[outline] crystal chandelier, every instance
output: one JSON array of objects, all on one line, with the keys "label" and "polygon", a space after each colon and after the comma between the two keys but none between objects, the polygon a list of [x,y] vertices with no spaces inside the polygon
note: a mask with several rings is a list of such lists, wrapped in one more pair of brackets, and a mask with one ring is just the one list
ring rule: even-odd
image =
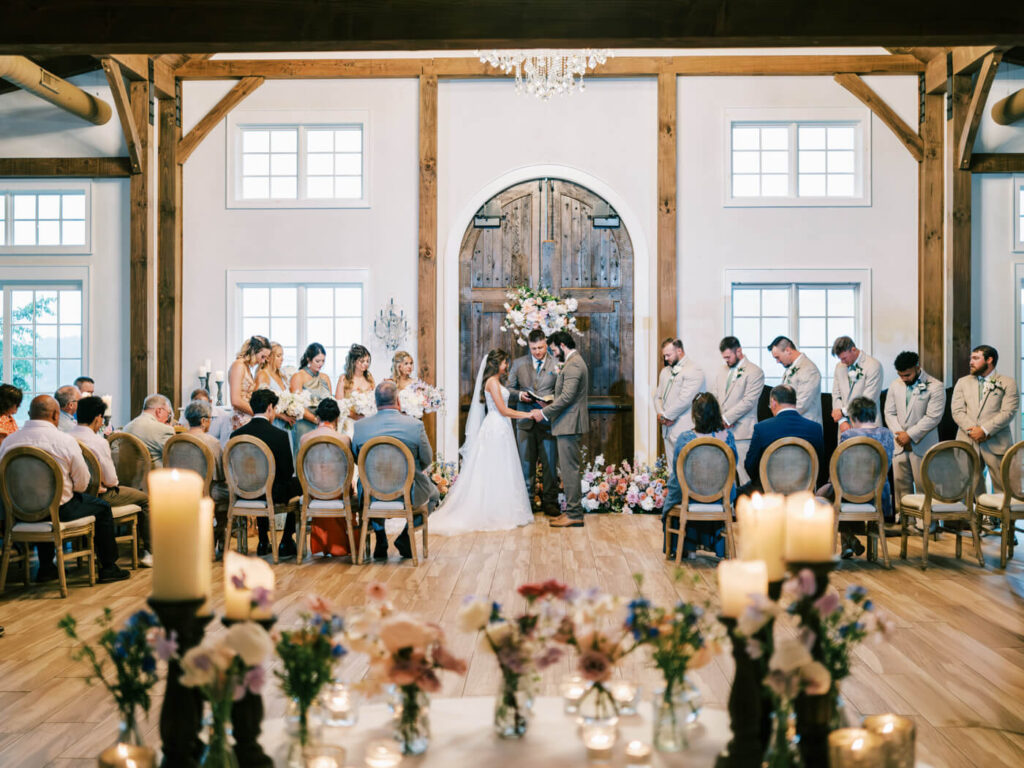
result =
[{"label": "crystal chandelier", "polygon": [[585,49],[581,50],[508,50],[476,51],[481,61],[508,73],[515,71],[516,94],[528,93],[546,101],[551,95],[585,91],[583,77],[588,68],[592,70],[599,64],[604,64],[612,54],[608,49]]}]

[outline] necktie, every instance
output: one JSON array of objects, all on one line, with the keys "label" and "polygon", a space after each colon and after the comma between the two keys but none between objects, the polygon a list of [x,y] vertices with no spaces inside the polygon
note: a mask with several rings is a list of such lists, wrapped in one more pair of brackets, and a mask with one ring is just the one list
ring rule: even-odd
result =
[{"label": "necktie", "polygon": [[539,375],[543,361],[541,360],[535,360],[535,364],[536,374],[538,374]]},{"label": "necktie", "polygon": [[976,378],[978,378],[978,397],[980,401],[983,394],[984,378],[980,376]]}]

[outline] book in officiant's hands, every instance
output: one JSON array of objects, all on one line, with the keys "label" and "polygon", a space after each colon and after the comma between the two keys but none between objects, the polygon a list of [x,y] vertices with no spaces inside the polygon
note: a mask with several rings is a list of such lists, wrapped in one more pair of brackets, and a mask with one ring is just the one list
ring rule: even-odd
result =
[{"label": "book in officiant's hands", "polygon": [[530,389],[525,389],[524,391],[527,395],[530,401],[539,404],[550,404],[554,399],[552,394],[542,395]]}]

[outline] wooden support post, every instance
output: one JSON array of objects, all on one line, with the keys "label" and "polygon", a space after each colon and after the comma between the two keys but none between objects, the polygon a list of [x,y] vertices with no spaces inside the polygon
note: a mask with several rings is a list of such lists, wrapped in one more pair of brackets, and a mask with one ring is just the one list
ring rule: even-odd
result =
[{"label": "wooden support post", "polygon": [[[657,328],[659,340],[677,335],[678,329],[676,289],[677,284],[677,78],[673,72],[662,72],[658,76],[657,198],[658,202],[657,215]],[[656,350],[656,359],[661,350]]]},{"label": "wooden support post", "polygon": [[159,205],[158,228],[157,299],[157,389],[176,405],[181,404],[182,254],[182,167],[177,161],[177,149],[181,134],[178,104],[175,99],[159,99],[158,193]]},{"label": "wooden support post", "polygon": [[60,158],[21,157],[17,158],[0,158],[0,177],[69,177],[92,178],[110,178],[127,177],[131,175],[130,160],[126,157],[82,157]]},{"label": "wooden support post", "polygon": [[150,185],[150,147],[152,139],[152,128],[149,122],[150,99],[148,82],[131,82],[129,86],[131,113],[138,131],[140,171],[130,177],[130,252],[129,275],[129,314],[130,320],[129,389],[130,415],[139,413],[148,391],[150,306],[149,300],[151,257],[151,233],[149,199]]},{"label": "wooden support post", "polygon": [[140,143],[139,132],[129,99],[120,65],[115,61],[109,58],[103,58],[101,62],[110,88],[118,117],[126,143],[132,173],[137,174],[141,172]]},{"label": "wooden support post", "polygon": [[244,77],[209,111],[179,143],[177,160],[178,164],[184,164],[192,153],[221,120],[236,106],[261,85],[264,81],[264,77]]},{"label": "wooden support post", "polygon": [[921,137],[857,74],[847,73],[834,75],[834,79],[860,101],[866,105],[876,117],[891,130],[912,155],[916,161],[921,162],[923,153],[923,143]]},{"label": "wooden support post", "polygon": [[[419,77],[419,212],[418,235],[418,340],[419,376],[425,381],[436,384],[437,370],[437,207],[437,138],[438,82],[436,74],[424,74]],[[425,419],[425,426],[430,443],[435,444],[436,419]]]},{"label": "wooden support post", "polygon": [[971,171],[960,170],[957,154],[961,140],[966,130],[972,90],[970,75],[953,75],[950,98],[952,102],[952,116],[947,125],[946,162],[948,187],[946,209],[946,273],[949,286],[950,337],[949,342],[949,366],[954,380],[967,373],[971,344]]},{"label": "wooden support post", "polygon": [[924,98],[923,118],[920,123],[920,132],[923,142],[923,157],[919,169],[919,202],[918,323],[919,333],[918,350],[923,368],[937,378],[945,378],[944,346],[945,330],[945,298],[943,237],[944,233],[944,120],[945,98],[943,94],[926,94]]},{"label": "wooden support post", "polygon": [[994,80],[995,75],[1003,53],[997,52],[987,54],[982,63],[971,97],[966,119],[966,125],[958,142],[958,165],[960,170],[969,170],[971,165],[971,157],[975,139],[983,114],[989,91]]}]

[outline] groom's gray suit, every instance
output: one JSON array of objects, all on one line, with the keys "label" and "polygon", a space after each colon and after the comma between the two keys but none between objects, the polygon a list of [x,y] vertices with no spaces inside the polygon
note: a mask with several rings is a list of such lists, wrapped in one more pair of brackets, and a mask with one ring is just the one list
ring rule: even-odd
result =
[{"label": "groom's gray suit", "polygon": [[580,470],[582,437],[589,429],[589,414],[587,404],[589,389],[589,369],[576,349],[570,351],[556,379],[554,391],[554,402],[542,409],[542,414],[551,424],[551,432],[557,440],[559,469],[567,502],[566,515],[573,520],[583,520],[583,515]]},{"label": "groom's gray suit", "polygon": [[[542,469],[543,494],[542,503],[544,511],[549,514],[558,514],[557,441],[552,434],[549,422],[536,422],[532,419],[518,419],[516,423],[516,435],[525,483],[532,503],[533,479],[539,458]],[[531,353],[516,359],[512,364],[508,377],[509,405],[519,411],[528,412],[537,406],[521,401],[520,396],[522,391],[529,389],[540,395],[553,395],[557,374],[557,362],[551,354],[545,354],[537,371],[537,361]]]}]

